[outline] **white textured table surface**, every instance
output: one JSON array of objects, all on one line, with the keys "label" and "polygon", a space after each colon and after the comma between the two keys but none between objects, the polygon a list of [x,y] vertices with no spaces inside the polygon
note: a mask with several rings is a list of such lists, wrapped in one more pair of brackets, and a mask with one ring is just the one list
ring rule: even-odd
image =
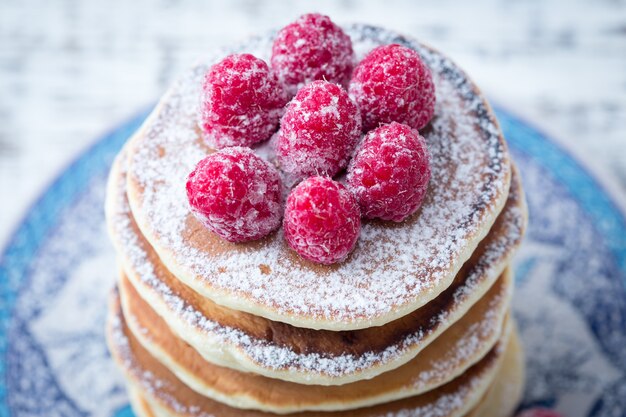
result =
[{"label": "white textured table surface", "polygon": [[568,143],[592,165],[599,165],[626,191],[626,2],[617,0],[577,1],[573,0],[531,1],[476,0],[472,1],[313,1],[262,1],[246,0],[215,2],[126,0],[90,1],[0,0],[0,242],[4,241],[28,205],[62,167],[102,133],[156,100],[177,73],[214,48],[285,24],[306,11],[319,11],[330,15],[338,23],[365,22],[396,29],[444,51],[469,72],[490,98],[534,122],[537,126]]}]

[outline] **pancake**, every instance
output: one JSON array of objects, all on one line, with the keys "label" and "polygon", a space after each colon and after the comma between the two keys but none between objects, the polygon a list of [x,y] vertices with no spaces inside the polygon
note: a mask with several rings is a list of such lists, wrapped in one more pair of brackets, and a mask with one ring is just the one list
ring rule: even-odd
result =
[{"label": "pancake", "polygon": [[[107,338],[113,356],[125,373],[129,381],[147,400],[155,415],[196,416],[212,415],[216,417],[237,416],[268,416],[273,415],[261,411],[236,409],[202,396],[189,388],[131,337],[123,321],[115,314],[110,314],[108,323]],[[309,412],[286,414],[296,416],[370,416],[384,414],[388,416],[420,415],[455,416],[462,416],[477,405],[485,395],[492,384],[503,359],[508,340],[501,340],[478,362],[457,378],[450,382],[426,393],[408,398],[376,406],[352,410],[332,412]],[[119,311],[119,306],[112,305],[110,311]],[[272,387],[267,387],[270,392]]]},{"label": "pancake", "polygon": [[522,397],[525,377],[524,357],[516,329],[513,329],[514,335],[511,341],[514,345],[514,349],[519,353],[504,360],[495,382],[477,407],[468,414],[467,417],[512,417]]},{"label": "pancake", "polygon": [[203,297],[179,281],[160,261],[159,257],[141,234],[134,221],[126,200],[125,177],[125,154],[121,153],[115,163],[111,173],[107,198],[107,218],[111,236],[128,277],[139,293],[164,319],[177,335],[191,345],[207,360],[221,366],[305,384],[337,385],[375,376],[404,364],[446,328],[457,320],[479,299],[486,293],[502,271],[519,245],[526,226],[526,208],[518,173],[514,172],[505,208],[485,239],[459,273],[451,285],[436,299],[408,315],[383,326],[353,331],[337,332],[300,328],[226,308]]},{"label": "pancake", "polygon": [[127,391],[129,395],[129,400],[135,416],[142,417],[157,417],[152,411],[150,406],[138,389],[133,388],[132,386],[128,386]]},{"label": "pancake", "polygon": [[339,386],[320,386],[302,385],[220,367],[206,361],[190,346],[173,334],[166,324],[139,296],[125,277],[120,277],[119,289],[122,308],[118,312],[120,320],[124,321],[130,331],[129,338],[135,339],[155,358],[172,372],[185,384],[202,395],[236,408],[255,409],[277,413],[286,413],[308,410],[338,410],[351,409],[383,403],[420,394],[438,387],[460,375],[486,355],[500,338],[506,338],[510,327],[505,319],[510,302],[509,294],[513,284],[510,271],[506,271],[491,291],[500,295],[494,298],[489,294],[470,309],[467,314],[453,325],[408,363],[396,369],[373,378]]},{"label": "pancake", "polygon": [[[476,407],[468,413],[466,417],[511,417],[520,400],[524,384],[524,375],[523,356],[517,333],[514,332],[502,362],[497,373],[494,381],[486,394]],[[139,417],[172,417],[173,415],[162,409],[159,415],[154,414],[147,401],[137,388],[130,388],[130,396],[133,408]]]},{"label": "pancake", "polygon": [[[197,107],[203,77],[210,65],[231,52],[245,51],[266,59],[270,53],[272,36],[261,38],[220,53],[184,74],[169,90],[128,146],[128,196],[133,215],[142,233],[152,246],[165,266],[180,280],[203,296],[222,306],[298,327],[333,330],[354,330],[383,325],[405,316],[430,302],[450,286],[458,272],[490,229],[505,204],[511,177],[509,153],[494,115],[478,88],[452,61],[432,49],[394,33],[365,26],[346,28],[353,41],[354,48],[361,56],[375,46],[395,42],[415,49],[432,70],[437,96],[435,115],[428,128],[422,130],[431,154],[431,183],[421,209],[402,223],[364,221],[358,246],[345,262],[329,266],[314,264],[304,260],[289,249],[280,230],[259,241],[235,244],[225,241],[209,231],[191,214],[185,192],[185,179],[198,161],[211,152],[202,138],[197,124]],[[270,142],[260,145],[258,152],[273,161]]]}]

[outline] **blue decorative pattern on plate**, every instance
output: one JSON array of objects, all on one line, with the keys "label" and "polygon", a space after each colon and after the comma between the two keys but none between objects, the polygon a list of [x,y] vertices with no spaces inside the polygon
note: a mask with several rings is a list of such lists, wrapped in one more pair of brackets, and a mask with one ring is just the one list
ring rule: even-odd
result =
[{"label": "blue decorative pattern on plate", "polygon": [[[516,260],[517,284],[514,308],[527,354],[528,379],[523,406],[540,405],[555,407],[569,417],[594,416],[626,417],[626,217],[608,191],[572,157],[548,138],[503,110],[498,110],[497,114],[523,177],[530,210],[530,226],[526,241]],[[131,416],[121,376],[110,359],[104,341],[104,320],[108,291],[116,276],[115,256],[106,235],[102,208],[106,176],[114,156],[148,114],[144,112],[104,137],[78,159],[56,180],[33,206],[7,245],[0,263],[0,416]]]}]

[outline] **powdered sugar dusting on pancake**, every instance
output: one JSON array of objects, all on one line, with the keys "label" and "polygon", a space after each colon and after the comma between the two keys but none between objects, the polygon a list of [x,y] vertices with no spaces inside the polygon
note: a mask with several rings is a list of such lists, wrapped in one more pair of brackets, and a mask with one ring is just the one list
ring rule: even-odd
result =
[{"label": "powdered sugar dusting on pancake", "polygon": [[[403,417],[407,416],[424,416],[435,417],[458,416],[478,402],[495,377],[497,369],[505,353],[504,346],[506,338],[498,343],[481,361],[456,380],[439,388],[436,392],[427,393],[422,397],[418,396],[406,399],[401,403],[382,404],[371,408],[336,412],[335,415],[379,415]],[[126,333],[125,324],[119,314],[119,306],[115,306],[110,313],[107,336],[114,355],[133,384],[154,401],[176,413],[192,416],[205,416],[214,404],[223,411],[236,413],[242,410],[231,409],[205,398],[198,402],[197,394],[192,392],[173,375],[167,371],[150,369],[145,365],[153,361],[150,357],[146,363],[145,358],[139,357]],[[255,412],[259,415],[266,415],[262,412]],[[250,415],[256,411],[247,411]]]},{"label": "powdered sugar dusting on pancake", "polygon": [[[407,313],[428,302],[447,287],[460,267],[489,228],[502,207],[507,193],[510,170],[507,150],[495,120],[483,99],[461,71],[446,58],[416,43],[410,43],[394,33],[362,26],[347,29],[360,55],[375,45],[393,42],[403,43],[417,50],[432,70],[437,92],[437,105],[432,127],[423,130],[432,158],[431,186],[420,212],[398,226],[366,221],[357,248],[345,263],[326,268],[311,265],[298,259],[285,245],[281,231],[254,245],[236,247],[225,245],[189,221],[190,214],[184,190],[185,177],[208,151],[197,131],[197,105],[202,78],[209,64],[203,64],[181,77],[163,101],[158,113],[146,123],[143,137],[133,142],[130,159],[129,184],[133,190],[131,204],[137,222],[168,268],[197,291],[219,303],[273,319],[318,328],[358,328],[390,321],[395,313]],[[260,57],[268,57],[271,38],[255,40],[241,48]],[[260,153],[272,159],[271,150],[263,149]]]},{"label": "powdered sugar dusting on pancake", "polygon": [[[405,361],[416,353],[416,347],[424,344],[426,339],[452,324],[468,308],[467,303],[479,292],[485,292],[486,283],[493,283],[512,252],[519,245],[525,226],[525,211],[521,190],[516,173],[507,206],[498,220],[498,230],[494,230],[495,236],[487,239],[481,255],[471,268],[465,270],[466,278],[453,292],[454,303],[431,319],[431,326],[426,332],[419,328],[380,352],[368,352],[363,355],[346,354],[338,355],[299,352],[288,346],[283,346],[253,337],[238,329],[222,325],[203,314],[166,284],[155,264],[159,261],[151,247],[139,234],[128,205],[124,179],[126,175],[126,158],[123,152],[118,159],[113,170],[108,190],[107,217],[113,240],[135,286],[146,301],[165,306],[165,310],[154,305],[172,329],[186,328],[201,335],[203,346],[208,346],[210,341],[215,342],[223,351],[242,351],[244,367],[254,364],[256,372],[266,374],[270,371],[279,371],[274,377],[288,379],[282,372],[297,373],[301,379],[316,378],[322,376],[331,380],[346,377],[354,379],[354,375],[374,367],[381,367],[399,361]],[[490,326],[499,326],[497,316],[501,316],[503,298],[495,297],[489,309],[491,319],[487,320]],[[179,334],[180,338],[187,339],[188,335]],[[195,349],[202,353],[202,349],[194,345]],[[207,360],[215,359],[215,354]]]}]

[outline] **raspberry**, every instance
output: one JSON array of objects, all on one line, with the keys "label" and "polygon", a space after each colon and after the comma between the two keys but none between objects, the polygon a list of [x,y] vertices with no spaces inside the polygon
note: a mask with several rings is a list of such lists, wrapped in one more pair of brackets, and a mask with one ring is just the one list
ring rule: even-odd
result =
[{"label": "raspberry", "polygon": [[534,409],[529,409],[522,412],[517,415],[517,417],[563,417],[558,413],[552,410],[547,409],[543,408],[532,408]]},{"label": "raspberry", "polygon": [[233,147],[221,150],[202,159],[188,177],[186,185],[187,197],[193,213],[207,228],[228,241],[237,242],[260,239],[279,227],[281,218],[282,186],[279,174],[274,167],[253,153],[249,148]]},{"label": "raspberry", "polygon": [[347,181],[351,190],[357,199],[365,218],[378,218],[400,222],[415,212],[421,204],[426,193],[431,174],[428,152],[425,141],[418,132],[405,125],[394,122],[371,131],[365,136],[348,168]]},{"label": "raspberry", "polygon": [[219,149],[230,146],[249,146],[269,138],[276,130],[285,105],[288,100],[286,93],[275,75],[264,61],[249,54],[234,54],[227,57],[216,65],[212,66],[205,76],[201,104],[200,125],[210,146]]},{"label": "raspberry", "polygon": [[369,130],[376,127],[380,124],[394,121],[407,124],[413,128],[420,129],[427,125],[433,116],[435,103],[435,90],[430,70],[414,50],[395,44],[376,47],[359,63],[354,72],[349,88],[350,95],[355,101],[361,110],[364,129]]},{"label": "raspberry", "polygon": [[355,246],[360,232],[360,215],[358,206],[355,199],[345,187],[329,178],[316,176],[306,179],[293,189],[287,200],[283,225],[285,237],[290,247],[303,257],[314,262],[325,264],[331,264],[345,259]]},{"label": "raspberry", "polygon": [[360,137],[361,127],[361,120],[357,106],[352,102],[347,93],[339,85],[324,81],[315,81],[301,89],[287,107],[276,141],[276,152],[279,163],[284,171],[299,179],[314,175],[324,175],[333,176],[346,167]]},{"label": "raspberry", "polygon": [[346,87],[353,67],[354,55],[350,37],[346,34],[326,16],[318,14],[305,14],[278,32],[272,47],[271,65],[291,94],[295,94],[298,88],[311,81],[321,79],[341,84]]}]

